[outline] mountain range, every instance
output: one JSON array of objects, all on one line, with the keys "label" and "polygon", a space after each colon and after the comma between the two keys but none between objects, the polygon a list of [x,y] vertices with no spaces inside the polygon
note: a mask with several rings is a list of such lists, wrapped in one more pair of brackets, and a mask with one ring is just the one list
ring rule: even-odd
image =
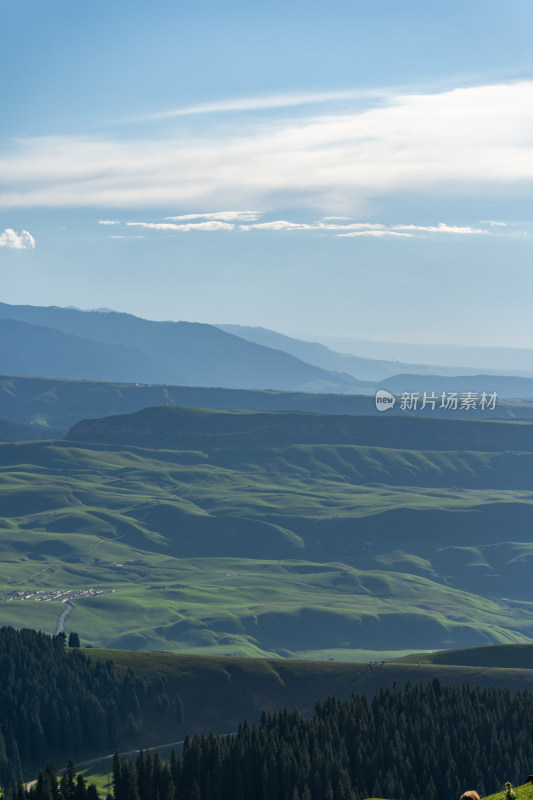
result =
[{"label": "mountain range", "polygon": [[[448,351],[434,345],[420,345],[406,350],[419,358],[417,363],[409,363],[396,359],[384,359],[378,356],[363,356],[352,354],[359,351],[366,353],[375,350],[379,352],[379,342],[373,343],[366,340],[345,340],[352,345],[353,352],[337,352],[321,343],[290,337],[262,327],[225,324],[216,326],[227,332],[253,342],[284,351],[313,365],[331,370],[339,370],[352,375],[358,379],[377,382],[402,373],[420,375],[458,376],[477,375],[481,373],[488,375],[504,375],[533,378],[533,352],[530,357],[531,370],[512,368],[510,364],[497,370],[493,364],[501,362],[506,348],[494,348],[495,354],[494,363],[490,363],[491,348],[465,348],[471,355],[471,365],[455,364],[443,364],[437,359],[445,353],[449,357]],[[465,359],[461,348],[449,348],[457,357],[458,363]],[[509,360],[517,361],[516,351],[509,347]],[[523,350],[522,355],[522,368],[527,361],[528,350]],[[430,363],[423,363],[429,354],[438,360]],[[344,340],[338,340],[342,348]],[[389,350],[393,349],[391,344]]]},{"label": "mountain range", "polygon": [[155,322],[116,312],[83,311],[53,307],[13,306],[0,304],[1,339],[0,356],[0,372],[13,374],[148,383],[163,383],[202,386],[309,391],[361,392],[366,387],[353,376],[316,367],[284,352],[250,342],[207,324],[184,322]]},{"label": "mountain range", "polygon": [[334,352],[319,344],[302,341],[260,328],[250,328],[232,325],[218,326],[188,322],[156,322],[113,311],[83,311],[72,308],[17,306],[0,303],[0,374],[151,384],[325,393],[372,395],[379,387],[399,396],[403,392],[497,392],[501,398],[533,398],[533,376],[471,372],[462,367],[439,367],[370,359]]}]

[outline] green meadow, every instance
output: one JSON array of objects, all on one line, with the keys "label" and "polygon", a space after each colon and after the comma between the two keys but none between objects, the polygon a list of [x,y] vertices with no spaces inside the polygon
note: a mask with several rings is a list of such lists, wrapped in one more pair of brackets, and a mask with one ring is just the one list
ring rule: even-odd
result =
[{"label": "green meadow", "polygon": [[[529,602],[531,545],[529,532],[533,517],[533,453],[452,451],[416,451],[346,445],[303,444],[274,447],[204,447],[185,451],[60,441],[0,444],[0,623],[34,627],[53,633],[62,605],[58,600],[8,599],[18,593],[70,591],[76,606],[67,619],[66,630],[77,630],[85,645],[278,658],[376,660],[415,651],[533,641],[533,603]],[[87,597],[88,589],[106,592]]]}]

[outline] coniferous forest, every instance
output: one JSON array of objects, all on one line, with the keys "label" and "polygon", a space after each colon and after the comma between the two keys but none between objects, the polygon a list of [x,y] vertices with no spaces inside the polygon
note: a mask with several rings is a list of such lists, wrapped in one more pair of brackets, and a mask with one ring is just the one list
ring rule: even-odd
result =
[{"label": "coniferous forest", "polygon": [[[337,800],[351,800],[368,797],[437,800],[457,799],[465,789],[476,789],[481,796],[501,789],[504,782],[522,783],[533,765],[533,695],[527,691],[511,694],[508,690],[471,688],[467,685],[443,686],[436,678],[431,684],[383,688],[371,701],[361,694],[343,702],[333,698],[317,704],[312,718],[304,719],[296,709],[263,714],[257,727],[243,723],[235,736],[197,735],[186,738],[181,757],[172,752],[171,761],[164,764],[157,753],[142,750],[135,760],[116,755],[113,762],[113,800]],[[83,780],[70,778],[70,794],[64,790],[65,778],[51,795],[47,789],[54,771],[50,765],[29,793],[19,789],[12,800],[94,800],[94,787],[85,788]]]},{"label": "coniferous forest", "polygon": [[21,782],[21,762],[34,762],[58,754],[64,764],[69,755],[83,752],[85,748],[112,749],[117,746],[121,736],[135,726],[141,706],[150,698],[158,697],[163,686],[143,680],[129,671],[122,677],[117,676],[112,662],[93,662],[84,651],[74,647],[66,651],[64,636],[54,637],[28,629],[21,630],[5,627],[0,629],[0,786],[8,790]]}]

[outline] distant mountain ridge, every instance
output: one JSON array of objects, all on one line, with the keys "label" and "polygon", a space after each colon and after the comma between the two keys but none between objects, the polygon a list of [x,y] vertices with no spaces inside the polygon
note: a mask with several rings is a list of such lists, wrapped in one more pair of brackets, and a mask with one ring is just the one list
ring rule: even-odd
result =
[{"label": "distant mountain ridge", "polygon": [[495,391],[500,398],[521,398],[526,399],[533,398],[533,378],[519,377],[515,376],[479,374],[466,376],[460,375],[456,376],[397,374],[381,382],[381,387],[398,396],[405,392],[410,393],[419,393],[421,399],[424,392],[440,395],[444,392],[449,393],[454,392],[460,394],[466,392],[491,394]]},{"label": "distant mountain ridge", "polygon": [[[34,432],[34,437],[54,435],[51,429],[65,432],[80,420],[135,412],[150,406],[182,406],[228,410],[247,410],[355,415],[377,415],[373,396],[339,394],[309,393],[201,387],[195,387],[27,377],[0,375],[0,417],[11,422],[42,428],[42,433]],[[513,402],[499,402],[490,414],[490,419],[533,419],[533,402],[517,401]],[[460,418],[472,418],[472,412],[459,410],[451,412],[436,408],[434,412],[429,409],[415,412],[419,415]],[[19,438],[29,438],[27,432]],[[410,412],[398,412],[406,415]]]},{"label": "distant mountain ridge", "polygon": [[121,345],[113,345],[65,333],[54,328],[31,324],[11,319],[0,319],[0,372],[29,376],[44,376],[78,379],[155,382],[159,383],[164,380],[165,368],[146,356],[140,349]]},{"label": "distant mountain ridge", "polygon": [[[356,395],[371,395],[382,387],[399,396],[404,392],[495,392],[502,398],[533,398],[533,377],[519,377],[512,375],[458,375],[424,374],[407,372],[373,380],[361,380],[352,373],[361,368],[366,376],[373,371],[389,372],[409,365],[373,361],[331,352],[319,345],[302,342],[262,329],[253,329],[255,338],[262,338],[273,345],[269,346],[233,334],[213,325],[188,322],[158,322],[112,311],[81,311],[72,308],[15,306],[0,303],[0,371],[8,374],[188,386]],[[352,372],[324,368],[321,364],[343,367]],[[308,363],[302,356],[311,358],[315,363]]]},{"label": "distant mountain ridge", "polygon": [[349,354],[338,353],[317,342],[308,342],[284,335],[274,331],[260,327],[244,326],[232,324],[224,324],[216,326],[222,330],[250,341],[284,351],[309,363],[327,369],[333,369],[348,373],[362,380],[379,381],[389,376],[395,375],[399,372],[409,372],[409,365],[398,362],[368,359]]},{"label": "distant mountain ridge", "polygon": [[151,448],[199,449],[225,447],[242,448],[286,446],[290,444],[336,444],[428,450],[497,451],[498,450],[533,452],[533,422],[514,422],[417,418],[410,416],[374,417],[314,414],[240,411],[236,412],[182,407],[154,407],[130,414],[80,421],[68,432],[66,439],[73,441],[141,446]]},{"label": "distant mountain ridge", "polygon": [[438,364],[442,366],[465,369],[471,372],[484,372],[493,371],[502,374],[513,374],[531,378],[533,374],[533,348],[526,344],[522,346],[504,346],[465,344],[439,344],[419,342],[389,341],[361,338],[342,337],[315,335],[306,335],[300,337],[306,341],[316,341],[342,354],[358,353],[362,357],[369,359],[400,361],[419,364]]},{"label": "distant mountain ridge", "polygon": [[[517,375],[516,371],[497,370],[478,367],[452,366],[422,363],[407,363],[397,360],[389,360],[371,357],[363,357],[346,352],[337,352],[316,341],[308,341],[284,335],[262,327],[223,324],[216,326],[227,332],[253,342],[284,351],[309,363],[327,369],[333,369],[348,373],[359,379],[378,382],[401,373],[421,375],[455,376],[479,374]],[[533,378],[533,361],[531,372],[520,374],[520,377]],[[354,339],[354,347],[358,346]]]},{"label": "distant mountain ridge", "polygon": [[[372,389],[352,376],[315,367],[284,352],[250,342],[225,332],[212,325],[187,322],[154,322],[123,313],[87,311],[55,307],[16,306],[0,303],[0,319],[6,324],[11,320],[11,333],[0,353],[0,372],[71,378],[101,378],[105,379],[236,388],[363,393]],[[39,337],[44,334],[52,341],[52,333],[43,334],[41,328],[53,329],[69,336],[78,337],[77,341],[71,340],[72,352],[68,352],[68,341],[56,335],[57,345],[63,352],[60,361],[63,371],[58,374],[57,361],[32,359],[33,348],[39,346]],[[100,343],[101,374],[95,375],[95,365],[90,361],[97,349],[96,343]],[[13,326],[13,321],[34,327],[20,328],[20,340]],[[140,353],[137,366],[131,364],[133,352]],[[85,350],[85,360],[78,364],[79,350]],[[124,363],[116,362],[120,352]],[[104,346],[111,349],[107,352],[101,350]]]}]

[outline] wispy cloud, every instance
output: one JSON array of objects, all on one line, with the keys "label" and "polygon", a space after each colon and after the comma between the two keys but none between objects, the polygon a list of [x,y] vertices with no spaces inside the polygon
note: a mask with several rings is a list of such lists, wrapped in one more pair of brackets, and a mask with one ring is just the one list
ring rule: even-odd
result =
[{"label": "wispy cloud", "polygon": [[306,223],[297,223],[284,220],[277,220],[249,225],[240,225],[241,230],[269,230],[273,231],[288,230],[312,230],[317,228],[317,225]]},{"label": "wispy cloud", "polygon": [[98,220],[98,224],[106,226],[115,225],[117,225],[121,223],[117,220]]},{"label": "wispy cloud", "polygon": [[[343,224],[339,222],[335,223],[331,222],[325,222],[321,220],[309,223],[297,222],[292,222],[284,220],[277,220],[249,225],[240,225],[240,230],[270,230],[274,231],[289,230],[315,230],[330,231],[356,229],[380,229],[386,227],[380,223],[372,223],[350,222]],[[338,220],[349,220],[348,217],[332,217],[323,219]]]},{"label": "wispy cloud", "polygon": [[506,227],[507,223],[499,221],[489,220],[483,220],[482,219],[481,224],[487,224],[491,226],[492,227]]},{"label": "wispy cloud", "polygon": [[270,110],[281,108],[293,108],[306,105],[329,103],[341,100],[367,100],[388,97],[391,93],[391,89],[381,88],[380,89],[290,93],[246,97],[242,98],[230,98],[220,101],[198,104],[147,114],[128,121],[153,121],[193,115],[235,112]]},{"label": "wispy cloud", "polygon": [[530,190],[533,179],[533,81],[465,88],[433,94],[404,94],[386,98],[378,107],[295,119],[248,121],[246,125],[212,127],[205,133],[136,139],[133,131],[124,139],[88,136],[27,138],[6,146],[0,154],[0,207],[30,206],[132,208],[172,206],[264,208],[306,206],[318,213],[358,214],[371,203],[416,192],[428,200],[463,196],[501,199],[502,194],[511,191],[515,197]]},{"label": "wispy cloud", "polygon": [[28,231],[22,230],[21,234],[16,233],[13,229],[7,227],[0,235],[0,247],[3,247],[20,250],[25,249],[35,249],[35,239]]},{"label": "wispy cloud", "polygon": [[414,231],[425,232],[434,232],[441,233],[474,235],[485,234],[489,233],[486,229],[474,228],[470,226],[451,226],[444,223],[439,223],[435,226],[405,225],[396,225],[392,226],[394,230]]},{"label": "wispy cloud", "polygon": [[183,224],[167,223],[133,222],[127,222],[126,225],[130,227],[138,227],[155,230],[166,231],[180,231],[185,232],[197,230],[202,231],[231,230],[236,226],[232,223],[228,223],[217,220],[209,220],[204,222],[194,223],[187,223]]},{"label": "wispy cloud", "polygon": [[401,237],[405,237],[409,238],[413,236],[413,234],[407,233],[402,233],[391,230],[366,230],[362,231],[355,231],[337,234],[338,237]]},{"label": "wispy cloud", "polygon": [[172,232],[235,230],[244,232],[251,231],[278,232],[319,232],[338,236],[397,237],[411,238],[415,236],[422,236],[442,234],[447,235],[487,235],[491,233],[491,228],[478,228],[467,225],[451,225],[441,222],[435,225],[401,224],[387,225],[383,223],[354,221],[347,217],[326,217],[308,222],[283,220],[274,220],[244,224],[224,222],[221,218],[228,217],[236,220],[243,219],[252,214],[255,218],[262,216],[257,212],[234,212],[216,212],[212,214],[185,214],[178,217],[164,218],[186,220],[210,217],[199,222],[147,222],[143,221],[125,222],[127,227],[139,227],[155,231]]},{"label": "wispy cloud", "polygon": [[239,222],[254,221],[260,218],[261,214],[260,212],[250,211],[224,211],[220,212],[191,214],[186,214],[177,216],[165,217],[165,220],[180,221],[200,219],[219,220],[230,222]]}]

